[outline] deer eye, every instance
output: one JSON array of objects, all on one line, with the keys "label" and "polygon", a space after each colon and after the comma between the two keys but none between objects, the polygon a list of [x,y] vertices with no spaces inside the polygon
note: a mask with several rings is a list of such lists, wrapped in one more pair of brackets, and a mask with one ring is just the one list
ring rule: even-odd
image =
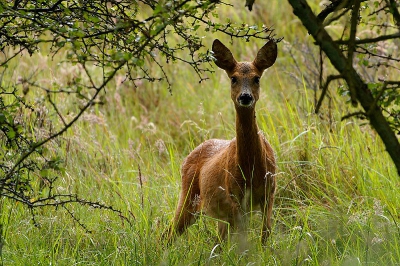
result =
[{"label": "deer eye", "polygon": [[231,81],[233,85],[234,84],[237,82],[237,78],[235,77],[231,77]]},{"label": "deer eye", "polygon": [[256,77],[258,76],[254,77],[254,82],[257,84],[259,84],[260,80],[260,77]]}]

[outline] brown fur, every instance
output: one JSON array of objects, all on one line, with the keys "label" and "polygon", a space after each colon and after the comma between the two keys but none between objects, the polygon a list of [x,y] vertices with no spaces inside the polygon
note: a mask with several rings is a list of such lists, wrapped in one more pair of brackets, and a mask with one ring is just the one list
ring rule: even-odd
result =
[{"label": "brown fur", "polygon": [[[169,230],[169,240],[173,238],[174,234],[180,234],[195,221],[196,213],[200,212],[220,220],[218,228],[221,238],[226,238],[229,224],[235,228],[242,227],[242,215],[248,211],[250,206],[260,205],[263,216],[262,227],[262,237],[263,243],[268,237],[271,230],[271,219],[275,188],[275,173],[276,169],[274,153],[269,143],[259,131],[256,121],[255,112],[255,104],[259,97],[260,88],[258,80],[261,76],[264,70],[269,67],[275,62],[277,55],[277,45],[271,40],[261,48],[253,62],[236,62],[228,48],[223,45],[219,40],[215,40],[212,48],[216,61],[216,65],[225,70],[232,82],[231,89],[231,97],[235,105],[236,113],[236,138],[230,140],[210,139],[201,144],[190,153],[184,161],[181,169],[182,179],[182,189],[172,226]],[[250,104],[241,102],[243,94],[251,95]]]}]

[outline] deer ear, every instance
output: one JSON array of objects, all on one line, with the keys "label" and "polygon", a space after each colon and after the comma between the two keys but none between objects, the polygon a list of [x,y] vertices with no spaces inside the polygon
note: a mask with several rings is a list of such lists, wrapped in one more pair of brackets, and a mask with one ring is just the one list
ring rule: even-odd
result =
[{"label": "deer ear", "polygon": [[263,46],[259,51],[257,54],[256,58],[254,59],[253,63],[257,68],[258,70],[263,71],[268,68],[274,64],[277,57],[277,44],[272,40],[271,40]]},{"label": "deer ear", "polygon": [[217,39],[213,41],[212,49],[213,53],[216,60],[215,59],[215,64],[220,68],[225,70],[226,71],[231,71],[235,67],[237,63],[229,49]]}]

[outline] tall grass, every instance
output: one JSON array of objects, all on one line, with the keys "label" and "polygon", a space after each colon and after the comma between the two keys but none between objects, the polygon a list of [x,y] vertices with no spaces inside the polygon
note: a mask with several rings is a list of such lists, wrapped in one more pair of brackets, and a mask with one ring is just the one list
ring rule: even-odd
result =
[{"label": "tall grass", "polygon": [[[118,77],[104,95],[106,105],[95,106],[63,137],[60,146],[53,147],[53,151],[65,159],[66,172],[57,183],[59,191],[77,193],[84,198],[109,204],[121,210],[133,223],[128,223],[113,213],[77,205],[68,206],[84,227],[71,219],[66,210],[41,209],[36,217],[39,227],[35,227],[30,213],[20,204],[4,200],[1,216],[5,241],[2,256],[3,265],[264,265],[397,265],[400,260],[400,230],[399,225],[400,187],[396,171],[380,140],[370,128],[356,120],[339,121],[348,111],[341,98],[332,95],[332,107],[323,109],[320,115],[314,115],[314,92],[305,79],[312,80],[306,65],[311,64],[307,56],[298,57],[301,72],[293,71],[293,59],[281,42],[277,63],[265,73],[261,81],[262,95],[257,105],[257,121],[275,150],[279,169],[273,231],[266,247],[262,247],[259,240],[261,223],[259,212],[252,212],[246,240],[236,236],[230,241],[220,244],[214,241],[216,234],[215,221],[204,216],[170,246],[164,245],[159,239],[172,218],[180,188],[180,165],[184,157],[196,146],[208,138],[234,138],[234,108],[230,99],[229,82],[221,70],[209,75],[209,80],[199,84],[197,76],[181,64],[166,65],[165,70],[173,79],[172,95],[167,91],[165,83],[142,83],[136,88]],[[219,8],[219,19],[230,16],[233,21],[251,23],[255,21],[275,26],[277,37],[284,36],[288,44],[308,37],[288,10],[286,1],[257,1],[258,6],[252,14],[242,9],[242,1],[232,1],[237,9]],[[9,76],[9,81],[25,74],[33,63],[43,68],[43,82],[63,84],[79,71],[71,66],[56,63],[63,59],[60,53],[55,59],[40,55],[24,58]],[[251,61],[261,43],[246,43],[235,40],[232,46],[226,36],[205,34],[207,46],[217,37],[231,47],[236,58]],[[30,92],[29,98],[39,97],[37,92]],[[66,101],[65,108],[69,108],[74,103]]]}]

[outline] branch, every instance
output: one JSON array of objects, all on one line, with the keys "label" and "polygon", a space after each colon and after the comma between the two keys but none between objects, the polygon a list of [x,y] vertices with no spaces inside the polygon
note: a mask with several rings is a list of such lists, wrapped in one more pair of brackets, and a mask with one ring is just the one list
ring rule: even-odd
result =
[{"label": "branch", "polygon": [[386,0],[386,2],[389,8],[390,12],[393,16],[393,18],[396,22],[396,24],[400,29],[400,14],[397,8],[397,4],[395,0]]},{"label": "branch", "polygon": [[62,3],[64,1],[62,0],[58,0],[52,7],[48,8],[37,8],[33,9],[25,8],[19,8],[15,5],[17,5],[17,1],[13,8],[14,10],[28,12],[48,12],[55,11],[56,7]]},{"label": "branch", "polygon": [[[384,35],[374,38],[363,39],[357,40],[354,41],[355,44],[364,44],[373,43],[377,42],[391,39],[395,39],[400,38],[400,32],[396,33],[388,35]],[[350,41],[351,40],[336,40],[335,43],[337,44],[341,44],[348,45]]]},{"label": "branch", "polygon": [[[379,100],[382,97],[384,92],[389,89],[396,89],[400,85],[400,81],[384,81],[381,89],[378,94],[375,98],[371,108],[368,112],[367,115],[368,117],[372,111],[377,107],[379,106],[377,104]],[[396,85],[396,87],[389,87],[388,89],[388,85]]]},{"label": "branch", "polygon": [[379,58],[383,59],[390,60],[398,62],[400,62],[400,59],[391,57],[392,56],[388,56],[380,55],[376,53],[371,52],[367,49],[363,47],[356,47],[362,50],[364,51],[357,51],[357,53],[364,54],[365,54]]},{"label": "branch", "polygon": [[346,7],[348,3],[347,3],[348,1],[343,2],[342,0],[332,0],[331,3],[332,4],[327,5],[325,9],[320,12],[317,17],[321,22],[324,21],[327,16],[332,13],[342,8],[344,8]]},{"label": "branch", "polygon": [[364,112],[358,111],[360,112],[356,112],[352,113],[346,115],[341,118],[341,121],[343,121],[350,118],[354,116],[357,116],[357,118],[363,117],[363,118],[367,117],[367,114]]},{"label": "branch", "polygon": [[[354,5],[352,12],[351,19],[351,24],[349,41],[348,48],[347,63],[347,67],[345,67],[349,70],[354,67],[353,66],[353,55],[356,48],[355,41],[356,34],[357,30],[357,26],[359,19],[360,0],[355,0]],[[348,84],[350,95],[352,105],[355,106],[357,105],[356,93],[355,91],[353,79],[348,79]]]},{"label": "branch", "polygon": [[22,47],[18,50],[18,51],[9,58],[5,59],[4,61],[0,63],[0,67],[3,67],[14,58],[20,54],[26,49]]},{"label": "branch", "polygon": [[67,124],[65,120],[62,115],[57,106],[52,99],[50,94],[48,92],[47,97],[47,98],[50,103],[53,107],[57,114],[61,120],[65,128],[67,125]]},{"label": "branch", "polygon": [[343,78],[343,76],[341,75],[332,75],[328,76],[327,80],[322,89],[322,92],[315,109],[315,113],[318,113],[320,108],[322,104],[322,102],[325,96],[329,86],[330,82],[334,80]]},{"label": "branch", "polygon": [[332,24],[332,22],[336,21],[343,17],[349,10],[352,10],[349,8],[344,8],[341,12],[329,19],[325,21],[324,22],[323,24],[324,26]]}]

